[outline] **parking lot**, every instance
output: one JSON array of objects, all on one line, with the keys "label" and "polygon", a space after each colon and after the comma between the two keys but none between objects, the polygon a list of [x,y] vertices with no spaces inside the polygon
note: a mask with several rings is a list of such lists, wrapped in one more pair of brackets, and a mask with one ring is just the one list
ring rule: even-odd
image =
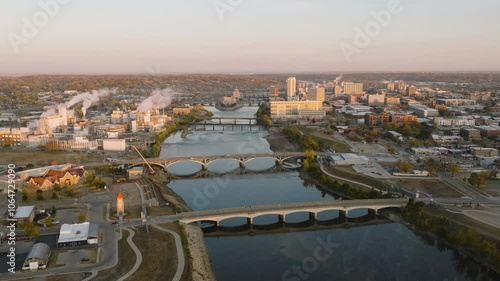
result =
[{"label": "parking lot", "polygon": [[78,222],[78,215],[85,209],[76,208],[74,209],[58,209],[56,213],[55,220],[59,222],[59,224],[63,224],[65,223],[69,224]]}]

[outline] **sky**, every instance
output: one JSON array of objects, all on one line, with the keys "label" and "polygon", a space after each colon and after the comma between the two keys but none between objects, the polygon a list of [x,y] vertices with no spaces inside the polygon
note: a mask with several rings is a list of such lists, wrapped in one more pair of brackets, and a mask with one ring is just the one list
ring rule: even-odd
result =
[{"label": "sky", "polygon": [[304,0],[159,0],[143,1],[121,0],[25,0],[21,1],[2,1],[0,5],[0,75],[21,74],[108,74],[217,73],[267,73],[397,71],[500,71],[500,1],[496,0]]}]

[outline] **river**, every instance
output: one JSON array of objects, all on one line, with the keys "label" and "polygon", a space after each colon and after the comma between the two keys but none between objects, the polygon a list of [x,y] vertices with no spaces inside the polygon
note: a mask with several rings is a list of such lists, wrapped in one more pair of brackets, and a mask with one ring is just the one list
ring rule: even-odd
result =
[{"label": "river", "polygon": [[[287,280],[291,281],[308,280],[379,280],[383,281],[398,280],[500,280],[499,276],[492,273],[472,260],[398,223],[386,222],[374,225],[349,223],[349,227],[335,226],[326,229],[313,227],[305,228],[301,231],[273,231],[268,234],[210,237],[204,237],[218,281]],[[171,181],[168,186],[181,196],[190,207],[197,210],[214,209],[255,205],[327,200],[339,200],[337,196],[324,192],[319,188],[302,180],[297,171],[262,173],[240,173],[238,161],[223,159],[209,165],[208,170],[222,174],[218,177],[181,179]],[[183,139],[178,133],[170,137],[163,143],[162,156],[220,155],[250,153],[270,153],[269,145],[265,139],[267,132],[246,130],[233,132],[207,131],[194,131]],[[170,172],[182,175],[195,174],[202,166],[192,161],[173,165],[169,168]],[[253,171],[267,170],[275,164],[269,157],[250,161],[245,168]],[[217,116],[232,116],[251,117],[257,108],[243,108],[233,112],[219,112],[214,108],[208,108]],[[299,223],[308,220],[308,213],[297,213],[286,216],[286,222]],[[266,225],[279,222],[276,215],[257,217],[253,224]],[[244,217],[221,221],[221,226],[232,227],[246,224]],[[318,220],[332,220],[339,216],[337,211],[319,213]],[[367,209],[349,211],[348,218],[362,217],[368,214]]]}]

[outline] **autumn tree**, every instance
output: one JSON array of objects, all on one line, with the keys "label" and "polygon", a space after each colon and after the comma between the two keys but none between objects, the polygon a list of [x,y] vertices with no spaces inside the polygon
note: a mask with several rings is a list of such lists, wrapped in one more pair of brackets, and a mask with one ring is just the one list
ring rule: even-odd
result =
[{"label": "autumn tree", "polygon": [[461,167],[460,166],[456,164],[452,164],[449,168],[449,172],[453,175],[451,176],[454,176],[454,174],[459,173],[461,171]]},{"label": "autumn tree", "polygon": [[397,164],[396,164],[397,166],[402,172],[407,173],[413,168],[413,164],[409,161],[406,161],[398,160]]}]

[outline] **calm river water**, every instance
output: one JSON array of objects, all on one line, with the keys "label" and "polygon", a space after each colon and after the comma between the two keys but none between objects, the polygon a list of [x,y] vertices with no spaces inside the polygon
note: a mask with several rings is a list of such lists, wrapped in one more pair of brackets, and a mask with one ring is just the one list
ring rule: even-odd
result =
[{"label": "calm river water", "polygon": [[[500,280],[499,276],[490,272],[470,259],[448,248],[397,223],[384,223],[372,225],[350,224],[350,227],[332,227],[328,229],[307,228],[302,231],[264,234],[252,236],[225,236],[205,238],[216,276],[219,281],[287,280],[291,281],[308,280],[314,281],[337,280],[378,280],[382,281],[403,280],[434,280],[438,281],[473,280]],[[337,200],[336,196],[323,192],[315,186],[303,181],[296,171],[238,175],[238,162],[226,159],[209,164],[208,169],[213,172],[222,173],[233,171],[233,173],[212,178],[184,179],[172,181],[169,186],[184,199],[189,206],[197,210],[268,204],[329,200]],[[169,137],[163,145],[162,156],[218,155],[271,152],[265,137],[267,132],[246,129],[242,131],[196,131],[183,138],[179,134]],[[170,172],[182,175],[195,174],[202,166],[192,161],[173,165],[169,168]],[[267,170],[275,164],[271,158],[259,158],[247,163],[247,170]],[[217,116],[229,116],[252,117],[257,108],[243,108],[234,112],[221,112],[209,107]],[[296,213],[286,217],[287,222],[301,222],[308,219],[308,213]],[[277,222],[277,216],[256,217],[254,224],[271,224]],[[221,226],[237,226],[245,223],[245,219],[237,218],[221,222]],[[337,211],[320,213],[318,220],[332,219],[338,216]],[[349,218],[367,215],[367,210],[360,209],[349,212]]]}]

